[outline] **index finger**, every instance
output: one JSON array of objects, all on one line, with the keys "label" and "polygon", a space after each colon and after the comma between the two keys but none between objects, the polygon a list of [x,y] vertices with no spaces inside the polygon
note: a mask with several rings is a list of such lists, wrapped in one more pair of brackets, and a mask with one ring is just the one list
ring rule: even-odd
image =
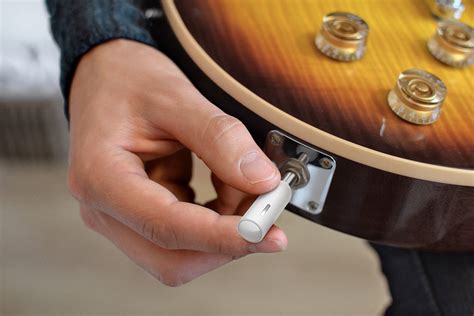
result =
[{"label": "index finger", "polygon": [[241,216],[223,216],[207,208],[195,204],[178,201],[172,193],[159,184],[149,179],[144,170],[143,164],[137,156],[122,149],[117,149],[118,152],[111,155],[117,160],[113,163],[106,163],[96,168],[98,173],[94,175],[97,180],[91,189],[100,201],[99,208],[111,216],[125,224],[144,237],[162,247],[169,249],[185,249],[239,256],[254,252],[276,252],[285,249],[287,244],[287,239],[284,233],[278,227],[273,227],[262,242],[255,244],[250,243],[241,238],[236,228]]}]

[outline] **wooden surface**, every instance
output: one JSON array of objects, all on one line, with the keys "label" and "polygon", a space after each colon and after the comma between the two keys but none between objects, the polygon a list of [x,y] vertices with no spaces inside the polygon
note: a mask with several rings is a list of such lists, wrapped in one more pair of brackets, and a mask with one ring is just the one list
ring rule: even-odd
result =
[{"label": "wooden surface", "polygon": [[[474,225],[474,187],[461,186],[422,180],[389,172],[356,162],[331,152],[338,164],[322,214],[314,215],[289,205],[289,210],[312,221],[342,232],[380,243],[409,248],[418,248],[441,251],[473,251]],[[189,49],[185,50],[182,39],[176,38],[166,19],[160,19],[150,25],[152,34],[160,45],[160,50],[172,58],[203,95],[230,115],[237,117],[247,126],[255,140],[261,145],[268,132],[273,129],[280,129],[284,122],[269,122],[242,104],[221,87],[222,82],[212,80],[193,59]]]},{"label": "wooden surface", "polygon": [[[474,138],[471,133],[474,122],[474,67],[455,69],[437,62],[428,52],[425,43],[434,32],[436,23],[424,1],[396,0],[379,1],[375,0],[357,1],[342,0],[320,1],[267,0],[175,0],[176,5],[184,22],[194,37],[210,57],[234,78],[262,98],[293,116],[322,130],[357,144],[388,154],[421,162],[450,167],[474,169]],[[402,121],[391,112],[385,100],[400,71],[415,67],[434,73],[444,81],[448,88],[448,95],[440,120],[431,126],[418,126]],[[325,14],[334,11],[348,11],[363,17],[370,26],[367,54],[362,60],[351,63],[343,63],[331,60],[320,53],[314,46],[314,37]],[[463,16],[464,21],[471,24],[474,20],[474,1],[466,1],[466,11]]]}]

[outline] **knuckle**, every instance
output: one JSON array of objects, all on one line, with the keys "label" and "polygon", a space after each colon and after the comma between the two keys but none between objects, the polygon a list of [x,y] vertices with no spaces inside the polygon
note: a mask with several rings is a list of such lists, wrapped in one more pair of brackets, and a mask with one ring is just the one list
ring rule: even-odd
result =
[{"label": "knuckle", "polygon": [[234,257],[239,257],[248,254],[248,243],[240,237],[234,238],[237,236],[229,235],[228,230],[227,232],[225,226],[218,222],[224,218],[220,216],[216,218],[216,222],[215,226],[221,228],[217,232],[217,236],[226,236],[226,238],[213,238],[217,241],[215,244],[215,251],[219,254],[230,255]]},{"label": "knuckle", "polygon": [[219,114],[211,117],[208,122],[203,134],[203,140],[212,144],[218,144],[223,141],[224,138],[233,134],[239,134],[246,130],[244,124],[239,120],[229,115],[225,114]]},{"label": "knuckle", "polygon": [[78,176],[78,172],[71,168],[68,173],[67,182],[67,186],[69,191],[73,197],[80,201],[83,201],[85,197],[85,191],[83,183],[83,181],[79,175]]},{"label": "knuckle", "polygon": [[225,243],[224,239],[219,239],[219,241],[217,243],[217,249],[216,249],[218,254],[221,254],[225,252],[226,248],[226,241]]},{"label": "knuckle", "polygon": [[95,231],[97,230],[97,226],[93,216],[90,211],[85,208],[86,207],[81,206],[80,209],[80,215],[83,222],[86,227],[90,229]]},{"label": "knuckle", "polygon": [[162,283],[167,286],[172,287],[177,287],[187,283],[202,273],[198,273],[192,272],[193,266],[188,262],[181,259],[174,258],[169,258],[160,262],[158,265],[153,267],[151,273]]},{"label": "knuckle", "polygon": [[150,217],[146,217],[142,219],[141,234],[146,238],[159,246],[166,249],[178,249],[179,247],[177,237],[172,227],[171,223],[166,223],[166,224],[155,217],[151,218]]},{"label": "knuckle", "polygon": [[186,283],[188,281],[183,278],[183,277],[178,268],[174,267],[165,267],[167,268],[162,268],[158,274],[157,275],[158,280],[165,285],[171,287],[178,287]]},{"label": "knuckle", "polygon": [[217,253],[226,255],[230,255],[237,258],[248,254],[248,247],[247,247],[245,242],[234,242],[230,240],[227,240],[223,238],[224,239],[220,239],[216,246],[216,249]]}]

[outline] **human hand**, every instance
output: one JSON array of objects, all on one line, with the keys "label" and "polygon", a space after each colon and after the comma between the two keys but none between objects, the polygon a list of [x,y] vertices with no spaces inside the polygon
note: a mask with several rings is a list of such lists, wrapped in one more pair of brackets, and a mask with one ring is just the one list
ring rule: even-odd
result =
[{"label": "human hand", "polygon": [[[238,235],[237,226],[240,217],[236,215],[243,193],[260,194],[269,191],[279,184],[280,173],[254,142],[243,124],[236,119],[225,114],[202,96],[176,66],[166,56],[146,45],[126,40],[113,40],[94,48],[81,59],[72,82],[70,97],[70,162],[68,184],[71,192],[80,202],[81,215],[86,225],[109,239],[129,257],[165,284],[176,287],[235,259],[254,252],[277,252],[286,248],[287,240],[282,230],[274,226],[262,242],[255,244],[248,243]],[[188,184],[192,172],[189,151],[182,148],[188,148],[197,154],[212,171],[218,197],[205,207],[193,203],[193,193]]]}]

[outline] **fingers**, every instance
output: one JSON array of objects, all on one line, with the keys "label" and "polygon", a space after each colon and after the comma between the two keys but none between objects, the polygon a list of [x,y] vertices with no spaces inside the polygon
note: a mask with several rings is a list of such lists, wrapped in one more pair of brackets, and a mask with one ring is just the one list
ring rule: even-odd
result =
[{"label": "fingers", "polygon": [[220,180],[215,174],[212,174],[211,178],[215,190],[217,194],[217,198],[214,200],[207,203],[206,202],[206,206],[216,211],[222,215],[236,215],[239,206],[244,199],[252,198],[252,196],[248,194],[236,189]]},{"label": "fingers", "polygon": [[175,195],[178,200],[190,202],[194,201],[194,193],[189,184],[192,174],[192,162],[191,153],[186,148],[173,154],[150,161],[145,164],[147,174],[150,179],[166,188]]},{"label": "fingers", "polygon": [[144,172],[142,162],[134,155],[118,148],[113,152],[108,152],[102,161],[98,161],[97,170],[85,185],[91,197],[82,197],[81,201],[93,201],[92,207],[103,210],[111,216],[125,224],[144,237],[163,248],[170,249],[185,249],[239,256],[254,252],[273,252],[280,251],[286,248],[287,240],[283,232],[278,229],[272,230],[260,244],[251,244],[244,240],[238,235],[237,228],[239,217],[235,216],[222,216],[204,207],[184,202],[179,202],[173,194],[157,183],[150,180]]},{"label": "fingers", "polygon": [[[275,227],[260,244],[251,244],[243,240],[237,233],[238,216],[222,216],[209,209],[189,203],[179,202],[177,198],[188,200],[193,197],[189,191],[179,189],[191,172],[179,169],[181,164],[176,163],[165,173],[161,173],[163,160],[153,160],[175,153],[183,145],[195,151],[223,181],[242,191],[256,194],[268,191],[277,185],[280,177],[278,171],[257,146],[244,126],[236,119],[228,116],[204,99],[182,74],[175,65],[162,55],[152,50],[125,44],[118,46],[108,45],[90,56],[76,73],[71,95],[71,138],[69,187],[74,196],[85,206],[82,213],[90,215],[87,209],[96,209],[99,216],[90,221],[90,227],[98,229],[143,266],[170,284],[179,284],[239,256],[252,252],[275,252],[285,248],[287,241],[283,232]],[[125,57],[137,54],[138,50],[140,55],[133,64],[120,62]],[[180,275],[172,274],[179,267]],[[153,264],[160,261],[159,269]]]},{"label": "fingers", "polygon": [[145,239],[131,229],[104,213],[90,209],[86,207],[81,207],[81,216],[88,227],[101,234],[112,242],[136,263],[153,275],[164,284],[170,286],[179,286],[199,276],[217,268],[235,259],[230,255],[212,254],[187,250],[170,250],[164,249]]},{"label": "fingers", "polygon": [[[193,92],[182,93],[179,103],[166,108],[166,116],[161,111],[156,117],[159,125],[164,127],[182,143],[196,153],[217,176],[225,182],[242,191],[254,194],[266,193],[277,186],[280,179],[279,171],[255,143],[247,129],[239,120],[226,114],[208,101],[192,88]],[[173,117],[172,122],[163,120],[163,117]]]},{"label": "fingers", "polygon": [[286,249],[287,241],[285,234],[280,229],[276,229],[269,233],[263,241],[257,244],[253,244],[246,241],[238,234],[237,227],[240,217],[238,216],[222,216],[210,211],[203,207],[188,203],[178,202],[171,207],[175,211],[173,230],[170,234],[176,238],[171,240],[172,244],[167,246],[170,248],[184,248],[216,253],[231,254],[235,256],[239,256],[254,252],[277,252]]}]

